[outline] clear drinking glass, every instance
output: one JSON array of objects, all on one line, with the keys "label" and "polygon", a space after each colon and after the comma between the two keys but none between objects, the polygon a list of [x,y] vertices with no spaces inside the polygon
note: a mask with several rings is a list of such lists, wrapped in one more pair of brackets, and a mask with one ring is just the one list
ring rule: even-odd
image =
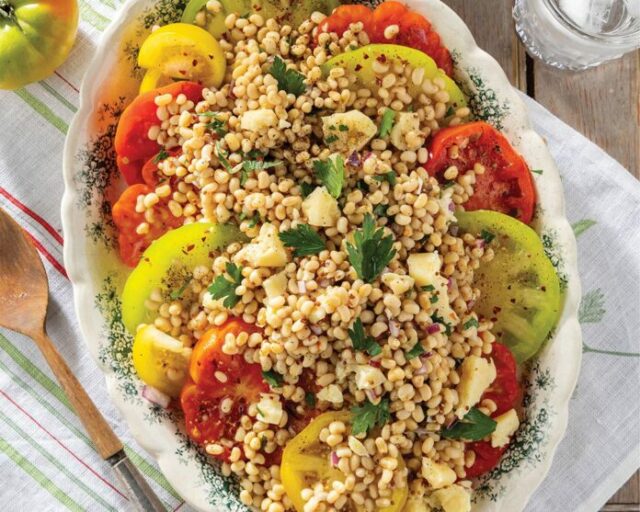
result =
[{"label": "clear drinking glass", "polygon": [[640,47],[640,0],[516,0],[513,12],[517,33],[530,54],[535,57],[552,66],[563,69],[580,70],[617,58],[628,52]]}]

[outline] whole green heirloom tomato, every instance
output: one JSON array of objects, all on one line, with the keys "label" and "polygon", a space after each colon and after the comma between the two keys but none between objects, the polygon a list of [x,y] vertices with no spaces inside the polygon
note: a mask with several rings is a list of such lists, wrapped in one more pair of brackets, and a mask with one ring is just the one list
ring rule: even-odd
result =
[{"label": "whole green heirloom tomato", "polygon": [[0,89],[15,89],[49,76],[67,57],[75,39],[78,23],[78,8],[76,0],[0,0]]}]

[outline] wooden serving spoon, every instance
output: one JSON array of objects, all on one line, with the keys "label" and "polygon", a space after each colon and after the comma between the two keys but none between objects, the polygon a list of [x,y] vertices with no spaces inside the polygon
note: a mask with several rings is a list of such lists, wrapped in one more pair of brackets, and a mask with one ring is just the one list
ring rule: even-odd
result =
[{"label": "wooden serving spoon", "polygon": [[133,505],[140,511],[149,512],[167,512],[151,488],[128,458],[122,444],[65,362],[46,333],[45,322],[48,303],[48,280],[42,263],[35,249],[19,225],[6,213],[0,208],[0,326],[23,334],[29,337],[36,343],[69,399],[99,453],[114,469],[125,488]]}]

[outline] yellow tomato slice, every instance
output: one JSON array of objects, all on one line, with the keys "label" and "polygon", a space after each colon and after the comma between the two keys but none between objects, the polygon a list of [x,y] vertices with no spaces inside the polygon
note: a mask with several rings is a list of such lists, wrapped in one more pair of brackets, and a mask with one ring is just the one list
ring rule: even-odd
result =
[{"label": "yellow tomato slice", "polygon": [[[332,466],[330,460],[331,455],[329,447],[319,440],[322,429],[329,426],[333,421],[341,421],[349,426],[352,414],[348,411],[340,411],[338,412],[327,412],[317,417],[304,429],[288,443],[283,452],[281,467],[281,479],[286,492],[297,512],[303,512],[305,503],[301,495],[303,489],[311,486],[320,481],[344,481],[345,475],[338,469]],[[393,490],[391,506],[378,510],[378,512],[397,512],[401,511],[408,497],[408,486]],[[404,469],[404,460],[399,456],[399,466]],[[357,506],[357,511],[364,510]]]},{"label": "yellow tomato slice", "polygon": [[135,337],[132,352],[133,365],[140,379],[147,384],[172,397],[178,397],[187,375],[189,361],[191,356],[191,348],[184,347],[180,341],[164,333],[151,325],[145,325],[138,330]]},{"label": "yellow tomato slice", "polygon": [[160,69],[155,68],[147,70],[145,74],[139,88],[139,94],[142,94],[170,84],[175,82],[170,78],[165,76]]},{"label": "yellow tomato slice", "polygon": [[200,82],[204,85],[217,87],[221,85],[225,74],[226,64],[224,53],[215,38],[207,31],[197,26],[185,23],[173,23],[160,28],[153,32],[142,44],[138,57],[138,66],[148,69],[156,69],[164,76],[176,79],[196,81]]}]

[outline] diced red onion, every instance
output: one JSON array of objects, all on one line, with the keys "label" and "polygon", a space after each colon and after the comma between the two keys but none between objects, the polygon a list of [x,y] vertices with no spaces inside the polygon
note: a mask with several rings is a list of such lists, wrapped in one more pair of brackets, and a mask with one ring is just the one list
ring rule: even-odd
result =
[{"label": "diced red onion", "polygon": [[307,293],[306,283],[303,281],[301,280],[297,282],[298,287],[298,291],[303,294]]},{"label": "diced red onion", "polygon": [[371,389],[367,389],[366,391],[365,389],[365,394],[371,403],[372,402],[376,402],[378,398],[378,396],[375,391],[376,390]]},{"label": "diced red onion", "polygon": [[359,168],[361,165],[361,161],[357,152],[355,151],[354,150],[348,158],[347,163],[353,167]]},{"label": "diced red onion", "polygon": [[475,246],[478,248],[484,248],[485,244],[485,241],[482,239],[477,239],[475,242]]},{"label": "diced red onion", "polygon": [[420,376],[426,374],[428,369],[426,365],[425,366],[424,361],[422,361],[422,366],[416,370],[414,371],[414,375]]},{"label": "diced red onion", "polygon": [[449,233],[453,236],[457,236],[459,231],[459,225],[457,224],[451,224],[449,227]]},{"label": "diced red onion", "polygon": [[311,324],[310,329],[314,334],[318,335],[322,334],[323,330],[320,326],[316,325],[312,325]]},{"label": "diced red onion", "polygon": [[455,210],[455,204],[452,202],[450,202],[448,206],[449,211],[454,212]]},{"label": "diced red onion", "polygon": [[428,326],[427,331],[428,334],[432,334],[436,333],[440,331],[440,325],[437,323],[435,323]]},{"label": "diced red onion", "polygon": [[389,324],[389,330],[391,335],[395,337],[397,337],[400,333],[400,328],[396,321],[391,321]]},{"label": "diced red onion", "polygon": [[422,191],[422,187],[423,189],[424,182],[422,178],[419,178],[418,181],[419,185],[417,190],[416,193],[416,194],[420,194]]},{"label": "diced red onion", "polygon": [[148,401],[165,409],[169,406],[171,399],[169,396],[155,388],[147,385],[145,385],[142,390],[142,396]]},{"label": "diced red onion", "polygon": [[469,310],[470,309],[474,306],[476,301],[475,300],[471,300],[467,302],[467,306]]},{"label": "diced red onion", "polygon": [[331,455],[331,463],[333,467],[337,467],[339,463],[339,458],[336,452],[332,450]]}]

